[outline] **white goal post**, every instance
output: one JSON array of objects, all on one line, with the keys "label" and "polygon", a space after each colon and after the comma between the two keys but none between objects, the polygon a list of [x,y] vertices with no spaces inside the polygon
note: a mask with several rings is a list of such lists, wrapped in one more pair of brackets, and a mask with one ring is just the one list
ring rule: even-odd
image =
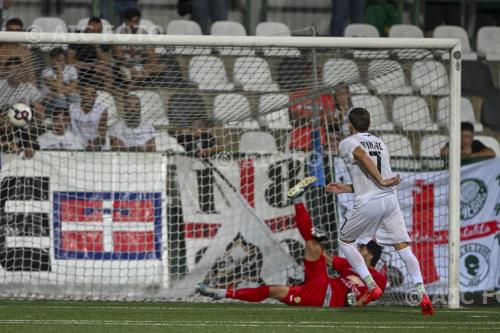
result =
[{"label": "white goal post", "polygon": [[[35,49],[41,45],[58,45],[65,48],[69,45],[100,45],[150,47],[156,48],[157,54],[176,54],[175,47],[187,49],[183,56],[184,62],[188,64],[192,57],[197,56],[196,49],[211,51],[202,55],[220,54],[224,49],[235,53],[229,55],[231,65],[239,55],[245,56],[245,51],[255,52],[258,56],[264,53],[263,58],[273,57],[273,54],[266,56],[265,50],[281,50],[286,54],[291,49],[305,53],[313,49],[324,53],[327,59],[329,51],[333,58],[338,58],[345,54],[348,59],[358,59],[354,52],[386,52],[391,55],[383,59],[392,59],[392,51],[407,52],[411,59],[412,50],[421,50],[417,60],[429,59],[447,63],[449,90],[446,94],[449,99],[449,113],[446,119],[447,129],[441,133],[446,136],[449,143],[449,157],[447,166],[449,178],[447,217],[442,218],[448,221],[447,280],[447,307],[458,308],[460,304],[459,286],[460,236],[460,109],[461,87],[461,57],[460,40],[453,39],[358,38],[302,37],[261,37],[247,36],[241,37],[207,36],[141,35],[117,34],[91,34],[81,33],[59,34],[32,32],[21,33],[15,32],[0,32],[0,43],[21,43]],[[55,152],[41,153],[35,152],[35,158],[21,161],[17,156],[8,157],[2,166],[2,178],[20,176],[29,168],[37,168],[35,174],[47,173],[53,175],[52,167],[56,166],[62,170],[67,163],[73,159],[67,166],[70,170],[66,175],[69,179],[60,181],[69,186],[62,192],[57,195],[57,200],[64,201],[69,196],[82,192],[93,190],[87,180],[80,180],[90,173],[79,168],[83,166],[90,169],[93,162],[96,173],[100,167],[113,176],[107,180],[105,174],[101,176],[95,176],[95,182],[105,183],[110,182],[108,187],[99,185],[103,194],[102,200],[109,193],[118,193],[119,200],[124,200],[121,195],[126,192],[133,192],[140,198],[143,191],[152,191],[158,194],[158,198],[154,194],[151,198],[159,200],[154,209],[162,209],[162,219],[154,222],[155,228],[162,228],[163,232],[159,235],[154,249],[144,255],[148,258],[161,258],[160,262],[152,264],[136,261],[132,264],[135,274],[144,270],[144,278],[138,276],[136,280],[127,276],[127,269],[123,269],[127,263],[117,262],[107,267],[103,261],[99,262],[99,274],[107,274],[106,271],[120,270],[116,277],[105,278],[96,282],[104,284],[94,292],[84,293],[78,297],[114,299],[113,292],[118,293],[116,298],[145,299],[170,299],[180,297],[187,299],[186,294],[178,291],[179,288],[193,288],[192,283],[204,278],[216,279],[201,268],[211,270],[214,262],[209,263],[204,251],[214,257],[220,257],[225,249],[201,249],[195,254],[203,258],[195,258],[194,254],[186,258],[188,269],[185,278],[169,276],[165,278],[166,271],[173,271],[169,267],[176,259],[177,252],[172,251],[167,244],[166,232],[175,232],[168,223],[166,215],[171,213],[169,194],[164,186],[168,181],[171,166],[176,165],[180,175],[184,165],[194,165],[193,170],[201,170],[205,167],[197,164],[206,162],[184,161],[188,158],[182,155],[177,160],[171,156],[176,154],[150,153],[159,155],[158,160],[147,153],[104,153],[106,157],[100,157],[98,152],[59,153]],[[0,266],[0,297],[19,298],[39,297],[54,298],[74,298],[73,293],[79,286],[74,286],[62,292],[57,289],[65,284],[57,277],[53,277],[47,272],[43,272],[39,275],[42,282],[36,281],[37,275],[32,272],[3,272]],[[241,188],[234,191],[232,186],[239,181],[241,186],[242,182],[234,178],[231,173],[222,172],[214,175],[224,195],[216,195],[218,200],[231,202],[232,206],[226,217],[244,221],[255,219],[258,225],[262,224],[261,228],[242,240],[236,239],[224,223],[218,231],[218,236],[226,233],[230,240],[244,244],[253,237],[265,239],[266,242],[275,242],[274,236],[266,234],[262,217],[253,211],[254,205]],[[282,119],[263,116],[255,117],[260,123],[260,128],[266,127],[276,137],[284,142],[288,139],[290,130],[283,128],[274,129],[270,124],[275,121],[279,123]],[[351,81],[347,84],[367,83],[386,74],[394,73],[389,68],[381,67],[380,72],[361,69],[360,82]],[[124,281],[130,281],[131,286],[144,283],[156,286],[137,293],[131,291],[124,295],[120,294],[120,284]],[[49,211],[50,234],[48,244],[51,259],[58,255],[52,248],[58,244],[53,238],[58,237],[54,232],[54,213]],[[264,260],[262,271],[269,275],[269,281],[283,281],[284,272],[291,270],[289,266],[280,267],[280,272],[275,275],[268,272],[269,268]],[[86,260],[82,266],[75,265],[65,269],[72,274],[85,274],[85,270],[92,269],[92,260]],[[309,87],[308,96],[316,99],[329,87],[321,85],[318,92]],[[136,177],[137,170],[147,170],[158,175],[157,179],[148,175],[143,179]],[[290,107],[292,100],[270,108],[270,114],[279,109]],[[376,87],[371,84],[369,91],[362,96],[377,96],[386,94],[376,92]],[[200,89],[202,99],[215,103],[212,93],[205,93]],[[238,143],[233,134],[225,136],[225,142],[230,145]],[[247,116],[233,118],[229,117],[226,121],[245,123]],[[128,174],[122,181],[113,182],[119,177],[112,172]],[[239,172],[243,172],[245,157],[238,160]],[[254,101],[249,97],[251,109],[262,96],[259,94]],[[412,161],[419,162],[420,156],[416,153],[409,156]],[[245,86],[236,85],[231,92],[245,90]],[[74,258],[65,258],[64,264],[73,265]],[[283,143],[284,148],[278,153],[270,153],[278,156],[290,147]],[[282,253],[277,253],[273,259],[279,261],[283,259]],[[54,196],[49,199],[51,209],[55,209]],[[329,167],[334,168],[333,156],[329,155]],[[170,124],[154,125],[158,128],[171,126],[172,118]],[[259,128],[245,125],[241,125],[245,130]],[[118,283],[107,291],[104,286],[110,284]],[[193,192],[181,194],[186,197],[197,195]],[[52,269],[57,270],[58,261],[54,260]],[[398,99],[391,95],[388,104]],[[191,230],[194,239],[198,237],[195,230]],[[42,208],[27,208],[23,206],[26,210],[31,211]],[[390,130],[384,128],[383,133],[391,134]],[[306,157],[315,152],[305,151]],[[205,221],[214,222],[209,215]],[[10,202],[18,202],[23,199],[17,198]],[[418,132],[418,139],[425,136]],[[237,154],[225,154],[234,158]],[[416,95],[420,94],[411,92],[407,95]],[[280,196],[274,192],[268,195]],[[9,202],[9,197],[1,199]],[[21,208],[13,208],[19,213]],[[211,233],[210,229],[201,231]],[[132,185],[127,189],[128,181]],[[237,234],[244,235],[244,230]],[[280,92],[289,93],[286,89]],[[247,210],[251,213],[240,213]],[[272,71],[277,70],[271,65]],[[13,291],[6,292],[10,287]],[[316,112],[312,117],[318,117]],[[158,280],[153,275],[159,275]],[[255,198],[256,203],[261,199]],[[243,198],[248,200],[239,202]],[[142,180],[147,183],[140,184]],[[222,158],[215,160],[220,162]]]}]

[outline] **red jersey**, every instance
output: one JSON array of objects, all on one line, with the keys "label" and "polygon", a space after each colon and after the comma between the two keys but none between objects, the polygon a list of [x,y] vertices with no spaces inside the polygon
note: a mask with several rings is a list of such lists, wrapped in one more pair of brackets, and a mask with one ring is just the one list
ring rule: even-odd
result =
[{"label": "red jersey", "polygon": [[[313,112],[313,104],[311,98],[303,98],[306,96],[307,92],[301,92],[303,91],[294,93],[290,97],[291,101],[295,100],[304,99],[294,105],[290,106],[290,111],[298,114],[299,116],[308,118],[312,116]],[[318,97],[316,101],[319,108],[319,115],[323,116],[329,113],[333,113],[335,109],[335,105],[332,94],[325,94]]]},{"label": "red jersey", "polygon": [[[304,260],[304,272],[305,278],[303,284],[291,286],[289,292],[281,301],[286,304],[294,306],[314,306],[319,307],[323,306],[336,307],[348,306],[347,299],[350,292],[356,300],[363,296],[368,290],[364,283],[354,271],[351,267],[346,259],[339,257],[333,257],[332,267],[340,274],[340,277],[334,278],[330,278],[327,273],[327,266],[325,258],[322,254],[319,259],[315,261]],[[384,275],[373,269],[369,269],[375,281],[380,288],[384,291],[388,279]]]}]

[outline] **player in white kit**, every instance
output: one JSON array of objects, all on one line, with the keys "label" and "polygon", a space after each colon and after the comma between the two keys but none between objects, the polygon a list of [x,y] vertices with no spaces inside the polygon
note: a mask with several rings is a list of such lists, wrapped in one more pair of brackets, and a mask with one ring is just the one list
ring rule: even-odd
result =
[{"label": "player in white kit", "polygon": [[340,225],[339,234],[339,242],[341,250],[350,264],[365,281],[370,289],[370,302],[381,297],[382,292],[375,283],[361,255],[354,242],[365,244],[375,237],[378,244],[393,245],[404,262],[420,296],[420,303],[423,315],[432,315],[434,311],[430,300],[425,290],[419,264],[410,247],[410,240],[399,205],[395,186],[400,183],[400,175],[393,176],[390,164],[390,157],[388,149],[380,139],[368,132],[370,124],[370,114],[365,108],[355,108],[348,113],[350,135],[339,143],[339,152],[347,167],[352,184],[345,184],[333,182],[326,186],[327,191],[338,194],[345,193],[354,193],[355,200],[353,209],[347,213],[345,221]]}]

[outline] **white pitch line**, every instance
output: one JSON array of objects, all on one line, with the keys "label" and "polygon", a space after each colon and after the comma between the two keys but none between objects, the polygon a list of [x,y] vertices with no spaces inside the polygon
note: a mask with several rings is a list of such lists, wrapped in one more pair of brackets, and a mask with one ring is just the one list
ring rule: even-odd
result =
[{"label": "white pitch line", "polygon": [[[42,325],[79,325],[81,326],[88,325],[127,326],[178,326],[201,327],[283,327],[306,328],[355,328],[386,329],[429,329],[429,326],[424,325],[410,326],[406,324],[399,326],[388,325],[374,326],[372,325],[368,326],[361,323],[351,324],[347,325],[343,323],[337,323],[333,322],[329,325],[313,324],[300,324],[287,322],[283,325],[278,325],[273,322],[251,322],[247,323],[243,322],[238,323],[216,322],[196,322],[190,321],[168,322],[127,321],[114,321],[84,320],[0,320],[0,324],[21,325],[31,324]],[[450,329],[450,326],[433,326],[432,329]],[[480,327],[476,327],[477,330],[488,330],[491,328]]]}]

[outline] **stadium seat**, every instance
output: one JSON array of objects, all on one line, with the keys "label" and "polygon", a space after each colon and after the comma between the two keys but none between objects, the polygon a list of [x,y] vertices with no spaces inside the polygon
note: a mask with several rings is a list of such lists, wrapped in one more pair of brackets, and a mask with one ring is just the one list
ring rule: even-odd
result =
[{"label": "stadium seat", "polygon": [[176,138],[175,138],[171,136],[166,132],[162,131],[156,131],[155,136],[155,141],[156,151],[161,152],[170,152],[181,153],[185,152],[185,151],[184,147],[179,144]]},{"label": "stadium seat", "polygon": [[330,87],[334,87],[343,82],[349,84],[350,90],[353,94],[368,94],[369,92],[365,85],[359,83],[360,79],[360,75],[359,70],[355,62],[348,59],[343,59],[336,58],[327,60],[323,67],[323,80],[324,84]]},{"label": "stadium seat", "polygon": [[469,96],[487,96],[500,93],[494,86],[491,73],[489,67],[484,63],[480,61],[463,61],[462,64],[461,74],[462,82],[461,87],[462,91],[462,95]]},{"label": "stadium seat", "polygon": [[[32,24],[28,29],[28,31],[39,32],[64,33],[68,33],[68,28],[65,22],[61,19],[57,17],[39,17],[34,20]],[[67,48],[67,45],[55,44],[40,44],[40,50],[44,52],[49,52],[53,49],[59,47]]]},{"label": "stadium seat", "polygon": [[244,153],[273,153],[278,152],[277,144],[275,139],[270,133],[261,131],[249,131],[251,132],[246,132],[241,136],[239,146],[239,152]]},{"label": "stadium seat", "polygon": [[214,102],[214,119],[222,122],[225,128],[234,128],[257,129],[259,128],[259,124],[252,116],[248,99],[244,95],[234,93],[222,94],[216,96]]},{"label": "stadium seat", "polygon": [[130,92],[135,96],[139,97],[141,105],[141,113],[142,121],[149,124],[156,126],[169,126],[169,120],[166,114],[161,97],[159,94],[153,91],[142,90]]},{"label": "stadium seat", "polygon": [[[464,121],[472,123],[476,132],[483,132],[483,125],[476,121],[472,104],[468,98],[462,96],[461,101],[461,121]],[[440,128],[449,128],[449,109],[450,101],[449,97],[442,97],[438,103],[437,122]]]},{"label": "stadium seat", "polygon": [[311,69],[312,67],[312,63],[306,59],[302,57],[296,58],[295,56],[290,58],[285,58],[280,62],[278,70],[277,82],[281,90],[286,91],[295,91],[307,89],[310,87],[312,73]]},{"label": "stadium seat", "polygon": [[[256,36],[292,36],[289,28],[286,24],[279,22],[262,22],[256,25]],[[265,56],[284,57],[296,57],[300,56],[300,51],[295,48],[263,48],[263,52]]]},{"label": "stadium seat", "polygon": [[438,125],[432,121],[427,103],[424,98],[415,96],[404,96],[402,97],[398,97],[394,100],[393,109],[393,120],[395,125],[402,128],[404,130],[416,131],[425,130],[438,130]]},{"label": "stadium seat", "polygon": [[195,121],[206,119],[208,115],[204,100],[200,95],[193,93],[178,93],[171,96],[168,102],[167,115],[170,125],[180,127],[191,127]]},{"label": "stadium seat", "polygon": [[477,47],[476,45],[477,52],[480,57],[484,57],[488,61],[500,61],[500,27],[492,26],[487,26],[479,29],[477,36]]},{"label": "stadium seat", "polygon": [[441,96],[449,94],[449,84],[447,71],[442,63],[435,61],[417,61],[412,65],[411,76],[412,86],[416,89],[423,95],[430,95]]},{"label": "stadium seat", "polygon": [[[166,33],[173,35],[202,35],[202,30],[198,23],[190,20],[171,20],[167,26]],[[209,48],[180,46],[176,46],[174,51],[176,54],[187,55],[207,55],[211,53],[211,49]]]},{"label": "stadium seat", "polygon": [[210,34],[220,36],[246,36],[247,34],[245,28],[241,23],[233,21],[217,21],[212,24]]},{"label": "stadium seat", "polygon": [[[477,60],[477,54],[472,51],[467,33],[463,28],[458,26],[444,25],[440,25],[435,28],[433,34],[433,38],[453,38],[460,39],[461,43],[462,56],[462,60]],[[443,59],[448,59],[449,55],[447,53],[443,55]]]},{"label": "stadium seat", "polygon": [[376,27],[372,25],[368,24],[357,23],[355,24],[351,24],[347,25],[344,31],[344,36],[347,37],[380,37],[379,33]]},{"label": "stadium seat", "polygon": [[495,131],[500,132],[500,95],[493,95],[486,97],[483,101],[481,113],[481,123],[485,126],[494,130]]},{"label": "stadium seat", "polygon": [[446,145],[448,141],[448,137],[444,135],[427,135],[421,139],[420,148],[420,156],[422,160],[423,165],[429,168],[440,168],[444,166],[444,160],[440,156],[440,152],[442,148]]},{"label": "stadium seat", "polygon": [[423,32],[419,27],[415,25],[399,24],[395,24],[390,27],[388,35],[389,38],[424,38],[424,36]]},{"label": "stadium seat", "polygon": [[242,57],[235,59],[233,75],[235,83],[241,84],[244,91],[260,92],[264,93],[269,92],[275,92],[279,91],[278,85],[273,82],[269,65],[265,59],[257,57]]},{"label": "stadium seat", "polygon": [[[103,29],[103,33],[113,33],[113,29],[111,24],[105,19],[101,18],[101,21]],[[79,19],[77,26],[77,30],[81,32],[83,32],[86,28],[88,24],[89,18],[84,18],[80,20]]]},{"label": "stadium seat", "polygon": [[490,148],[495,152],[496,156],[496,157],[500,157],[500,145],[496,138],[491,136],[475,136],[474,138],[482,143],[486,146]]},{"label": "stadium seat", "polygon": [[282,94],[268,94],[260,97],[259,106],[260,122],[265,125],[270,129],[291,129],[291,125],[289,120],[288,107],[289,99],[288,95]]},{"label": "stadium seat", "polygon": [[139,25],[139,27],[145,31],[146,31],[146,33],[155,35],[158,34],[164,34],[165,31],[161,25],[156,24],[150,20],[141,18]]},{"label": "stadium seat", "polygon": [[370,95],[352,95],[352,101],[353,107],[360,107],[364,108],[370,112],[371,123],[370,130],[394,130],[394,125],[392,122],[388,121],[383,103],[382,102],[379,97]]},{"label": "stadium seat", "polygon": [[407,95],[412,94],[413,90],[409,84],[402,67],[399,63],[393,60],[374,60],[369,63],[368,71],[369,83],[370,88],[374,90],[379,94],[392,94]]},{"label": "stadium seat", "polygon": [[230,91],[234,89],[234,84],[229,82],[227,77],[225,68],[222,60],[213,56],[193,56],[189,63],[189,79],[198,84],[198,88],[201,90],[224,91]]},{"label": "stadium seat", "polygon": [[[217,21],[212,24],[210,34],[218,36],[245,36],[247,35],[246,31],[244,27],[241,23],[232,21]],[[233,56],[251,56],[255,54],[254,50],[243,48],[234,47],[232,48],[222,48],[217,51],[222,55]]]},{"label": "stadium seat", "polygon": [[398,134],[381,134],[379,137],[385,144],[388,147],[391,158],[390,162],[392,167],[398,169],[414,169],[420,166],[418,161],[415,161],[414,156],[413,148],[410,141],[406,136]]}]

